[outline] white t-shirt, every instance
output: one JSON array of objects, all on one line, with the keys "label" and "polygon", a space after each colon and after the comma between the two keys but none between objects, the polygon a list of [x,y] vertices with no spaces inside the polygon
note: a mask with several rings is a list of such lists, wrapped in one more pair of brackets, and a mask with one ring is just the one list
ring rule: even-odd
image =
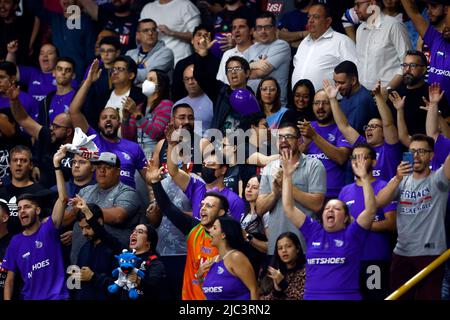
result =
[{"label": "white t-shirt", "polygon": [[[167,3],[162,4],[157,0],[156,1],[146,4],[141,11],[140,20],[149,18],[154,20],[158,25],[166,25],[171,30],[178,32],[193,32],[194,28],[201,23],[200,12],[196,6],[190,0],[173,0]],[[174,65],[180,60],[188,56],[192,53],[190,42],[186,42],[178,38],[165,35],[159,32],[159,39],[164,41],[165,45],[173,51],[175,60]]]}]

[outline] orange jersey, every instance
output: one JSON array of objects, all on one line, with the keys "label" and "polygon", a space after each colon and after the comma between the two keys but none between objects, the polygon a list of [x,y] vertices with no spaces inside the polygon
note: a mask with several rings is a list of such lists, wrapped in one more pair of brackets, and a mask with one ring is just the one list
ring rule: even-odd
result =
[{"label": "orange jersey", "polygon": [[182,298],[184,300],[206,300],[205,296],[202,290],[202,285],[195,277],[201,263],[214,258],[218,253],[218,249],[212,246],[211,242],[212,238],[201,224],[199,224],[191,230],[187,239],[187,255],[183,279]]}]

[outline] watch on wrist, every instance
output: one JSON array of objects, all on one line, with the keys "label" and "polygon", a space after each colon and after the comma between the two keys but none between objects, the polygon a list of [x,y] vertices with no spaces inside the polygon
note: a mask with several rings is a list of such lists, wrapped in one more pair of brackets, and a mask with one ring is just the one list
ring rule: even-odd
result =
[{"label": "watch on wrist", "polygon": [[246,236],[246,240],[247,242],[251,242],[253,239],[254,238],[252,234],[247,234]]}]

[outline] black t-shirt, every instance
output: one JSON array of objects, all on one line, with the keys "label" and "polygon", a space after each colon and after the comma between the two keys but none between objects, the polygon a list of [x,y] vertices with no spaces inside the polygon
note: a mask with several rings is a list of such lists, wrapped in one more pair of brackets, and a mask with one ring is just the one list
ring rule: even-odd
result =
[{"label": "black t-shirt", "polygon": [[[60,145],[51,142],[51,130],[43,126],[41,130],[40,129],[38,140],[33,149],[33,156],[34,154],[33,160],[34,164],[39,167],[40,171],[40,178],[39,183],[45,187],[50,188],[56,184],[56,179],[55,172],[53,164],[53,156],[57,151]],[[62,159],[61,166],[65,181],[69,181],[72,176],[71,169],[71,161],[73,157],[72,153],[68,152],[66,157]]]},{"label": "black t-shirt", "polygon": [[239,194],[239,182],[241,179],[241,165],[234,165],[236,166],[232,166],[228,167],[227,171],[224,178],[224,185],[229,189],[230,189],[237,194]]},{"label": "black t-shirt", "polygon": [[139,15],[134,13],[133,13],[126,17],[120,17],[116,16],[112,10],[108,8],[108,5],[100,5],[98,12],[98,21],[101,29],[107,28],[108,29],[113,30],[119,34],[120,42],[122,46],[121,49],[122,54],[124,54],[129,50],[136,48],[136,38],[137,23],[139,20]]},{"label": "black t-shirt", "polygon": [[9,160],[9,151],[14,147],[18,145],[22,145],[30,147],[31,144],[29,140],[24,137],[21,133],[17,133],[11,137],[5,137],[0,134],[0,180],[5,184],[10,181]]},{"label": "black t-shirt", "polygon": [[10,212],[10,216],[8,222],[8,231],[14,235],[22,231],[22,228],[18,216],[17,203],[17,199],[21,194],[29,193],[39,197],[41,203],[40,204],[42,211],[39,216],[42,220],[43,217],[49,216],[52,210],[54,203],[56,199],[56,194],[47,189],[37,182],[31,185],[26,187],[16,187],[11,184],[9,184],[0,188],[0,201],[6,202],[9,208]]},{"label": "black t-shirt", "polygon": [[[425,83],[424,85],[416,89],[409,89],[402,83],[396,90],[401,97],[406,96],[404,111],[407,128],[410,135],[418,133],[426,134],[426,123],[427,111],[419,108],[425,105],[423,101],[422,97],[428,98],[428,89],[429,85]],[[444,118],[450,115],[450,111],[445,95],[439,104],[439,109],[444,117]],[[388,103],[393,113],[393,116],[396,123],[396,110],[390,101]]]}]

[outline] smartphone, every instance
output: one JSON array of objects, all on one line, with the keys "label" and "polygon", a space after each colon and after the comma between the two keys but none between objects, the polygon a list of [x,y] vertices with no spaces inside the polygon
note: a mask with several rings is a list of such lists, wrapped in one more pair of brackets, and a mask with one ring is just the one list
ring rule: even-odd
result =
[{"label": "smartphone", "polygon": [[414,160],[414,156],[412,152],[403,152],[403,157],[402,161],[407,162],[411,165],[413,165]]}]

